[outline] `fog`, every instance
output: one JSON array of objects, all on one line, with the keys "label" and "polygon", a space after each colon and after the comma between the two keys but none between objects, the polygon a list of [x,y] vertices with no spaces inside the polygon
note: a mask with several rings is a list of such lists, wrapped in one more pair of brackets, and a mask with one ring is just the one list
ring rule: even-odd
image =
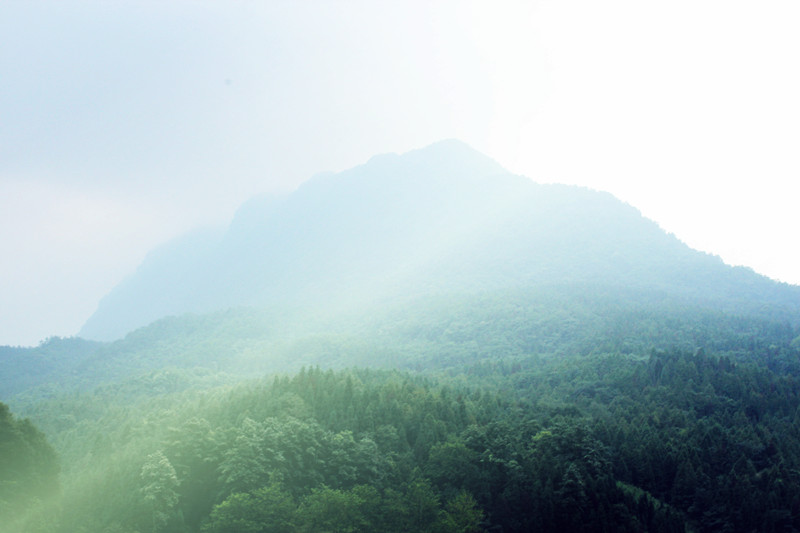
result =
[{"label": "fog", "polygon": [[0,344],[33,344],[50,335],[74,335],[95,309],[100,298],[131,273],[153,247],[198,226],[225,225],[241,203],[259,192],[290,191],[319,171],[339,171],[358,165],[378,153],[408,151],[444,138],[460,138],[510,170],[538,181],[579,184],[613,193],[691,245],[780,280],[800,284],[800,258],[794,245],[800,214],[795,210],[800,82],[795,55],[800,46],[800,10],[794,2],[672,2],[658,5],[633,2],[406,2],[394,4],[369,2],[5,2],[0,5],[0,71],[3,75],[0,103],[0,300]]}]

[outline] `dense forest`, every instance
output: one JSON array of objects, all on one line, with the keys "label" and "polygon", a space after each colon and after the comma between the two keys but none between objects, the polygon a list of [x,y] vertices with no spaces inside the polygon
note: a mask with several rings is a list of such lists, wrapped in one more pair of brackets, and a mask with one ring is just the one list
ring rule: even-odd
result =
[{"label": "dense forest", "polygon": [[[389,531],[789,531],[800,528],[800,332],[790,324],[697,311],[645,313],[639,308],[610,314],[605,299],[563,306],[557,320],[539,320],[537,329],[514,331],[511,316],[532,327],[534,309],[524,314],[506,294],[495,300],[483,295],[483,305],[438,302],[402,324],[394,312],[371,320],[383,332],[370,343],[359,342],[356,333],[310,334],[284,350],[320,363],[254,379],[238,374],[200,367],[190,358],[178,367],[152,361],[178,329],[184,330],[187,354],[208,342],[194,322],[214,319],[187,315],[129,336],[142,360],[153,363],[121,379],[98,363],[95,386],[64,384],[33,387],[12,402],[48,436],[50,446],[30,422],[3,412],[3,512],[6,531],[56,532]],[[69,354],[79,339],[52,339],[37,350]],[[82,368],[111,352],[108,344],[88,344],[86,360],[76,363]],[[265,316],[244,311],[227,316],[242,329]],[[405,360],[406,370],[364,369],[371,352],[378,367]],[[252,346],[271,344],[261,337]]]},{"label": "dense forest", "polygon": [[255,198],[241,208],[226,231],[188,235],[155,251],[101,302],[78,338],[51,338],[34,347],[0,347],[0,533],[423,532],[800,532],[800,288],[779,283],[693,250],[611,195],[574,187],[537,184],[508,172],[463,144],[451,141],[399,156],[380,156],[350,171],[316,177],[285,198]]}]

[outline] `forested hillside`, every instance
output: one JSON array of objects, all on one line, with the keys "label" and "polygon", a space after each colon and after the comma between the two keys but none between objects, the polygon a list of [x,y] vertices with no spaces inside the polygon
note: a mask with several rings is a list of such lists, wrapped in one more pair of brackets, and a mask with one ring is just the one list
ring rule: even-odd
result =
[{"label": "forested hillside", "polygon": [[[60,510],[51,521],[22,531],[531,531],[784,531],[800,527],[800,459],[798,343],[767,335],[741,343],[738,357],[697,351],[655,350],[645,357],[618,353],[486,360],[455,371],[416,373],[392,371],[302,369],[296,373],[229,385],[201,384],[201,376],[186,370],[159,371],[130,383],[43,401],[37,414],[58,448],[63,468]],[[747,352],[754,346],[774,341],[766,349]]]},{"label": "forested hillside", "polygon": [[[36,362],[46,353],[63,362],[80,361],[64,380],[44,382],[12,397],[12,404],[42,428],[57,451],[62,470],[60,495],[46,510],[47,519],[7,531],[528,531],[535,527],[551,531],[784,531],[800,527],[800,464],[800,330],[787,323],[717,312],[638,291],[550,290],[414,300],[380,314],[319,318],[304,329],[261,310],[168,318],[112,344],[53,338],[35,350],[9,349],[16,365],[28,355]],[[345,369],[353,366],[381,366],[387,370]],[[279,375],[252,381],[252,373]]]},{"label": "forested hillside", "polygon": [[55,451],[46,441],[44,436],[28,419],[19,419],[12,414],[6,404],[0,402],[0,525],[0,530],[12,531],[28,527],[41,527],[47,530],[54,525],[48,520],[54,513],[51,507],[58,496],[59,488],[59,462]]},{"label": "forested hillside", "polygon": [[32,348],[0,346],[0,533],[419,532],[771,532],[800,530],[800,288],[779,283],[692,250],[610,195],[572,187],[539,185],[512,174],[458,142],[448,142],[400,156],[382,156],[347,172],[318,176],[289,196],[256,198],[242,208],[226,232],[195,233],[153,253],[135,274],[106,297],[83,331],[104,341],[53,337]]},{"label": "forested hillside", "polygon": [[662,291],[629,289],[588,283],[544,286],[523,290],[503,290],[407,298],[390,305],[340,313],[320,311],[315,313],[246,308],[202,315],[190,314],[162,319],[111,343],[52,338],[33,348],[0,347],[0,393],[5,399],[16,395],[17,405],[63,390],[89,390],[97,386],[119,382],[165,368],[197,369],[209,375],[236,378],[279,372],[295,372],[302,366],[322,365],[329,369],[362,366],[416,370],[462,372],[465,367],[488,361],[510,361],[521,358],[616,353],[647,356],[651,348],[674,348],[691,351],[700,346],[727,356],[744,358],[775,343],[788,344],[797,334],[798,327],[788,322],[748,315],[746,309],[727,314],[689,298],[668,297]]}]

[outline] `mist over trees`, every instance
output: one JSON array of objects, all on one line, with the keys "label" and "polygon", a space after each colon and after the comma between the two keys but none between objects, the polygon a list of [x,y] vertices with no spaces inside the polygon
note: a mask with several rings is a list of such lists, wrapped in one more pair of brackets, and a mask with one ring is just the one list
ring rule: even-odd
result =
[{"label": "mist over trees", "polygon": [[406,532],[452,533],[547,531],[800,531],[800,288],[775,282],[693,250],[609,195],[572,187],[538,185],[511,174],[459,142],[447,142],[401,156],[381,156],[354,170],[316,177],[290,196],[252,199],[225,231],[193,234],[151,254],[137,273],[109,295],[84,330],[100,340],[53,337],[33,348],[0,348],[0,533],[285,532]]}]

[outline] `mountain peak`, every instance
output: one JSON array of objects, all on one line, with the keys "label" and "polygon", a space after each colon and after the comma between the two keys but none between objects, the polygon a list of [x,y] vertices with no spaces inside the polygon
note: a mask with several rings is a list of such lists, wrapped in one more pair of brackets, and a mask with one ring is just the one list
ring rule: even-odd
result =
[{"label": "mountain peak", "polygon": [[221,242],[209,242],[208,250],[179,244],[148,259],[148,266],[108,294],[80,333],[92,339],[113,339],[171,313],[206,312],[240,306],[319,309],[332,306],[368,306],[391,298],[568,284],[597,284],[620,287],[636,287],[718,302],[747,290],[763,303],[783,303],[795,295],[771,293],[769,282],[756,275],[739,276],[729,268],[688,247],[609,194],[566,185],[542,185],[507,172],[498,163],[459,140],[446,140],[401,155],[385,154],[352,169],[311,179],[286,197],[259,197],[243,206]]},{"label": "mountain peak", "polygon": [[432,144],[425,147],[409,151],[401,155],[390,153],[373,156],[364,166],[374,170],[390,167],[400,168],[425,175],[435,175],[441,177],[458,177],[465,179],[490,176],[509,173],[501,165],[489,157],[473,148],[465,142],[455,139],[447,139]]}]

